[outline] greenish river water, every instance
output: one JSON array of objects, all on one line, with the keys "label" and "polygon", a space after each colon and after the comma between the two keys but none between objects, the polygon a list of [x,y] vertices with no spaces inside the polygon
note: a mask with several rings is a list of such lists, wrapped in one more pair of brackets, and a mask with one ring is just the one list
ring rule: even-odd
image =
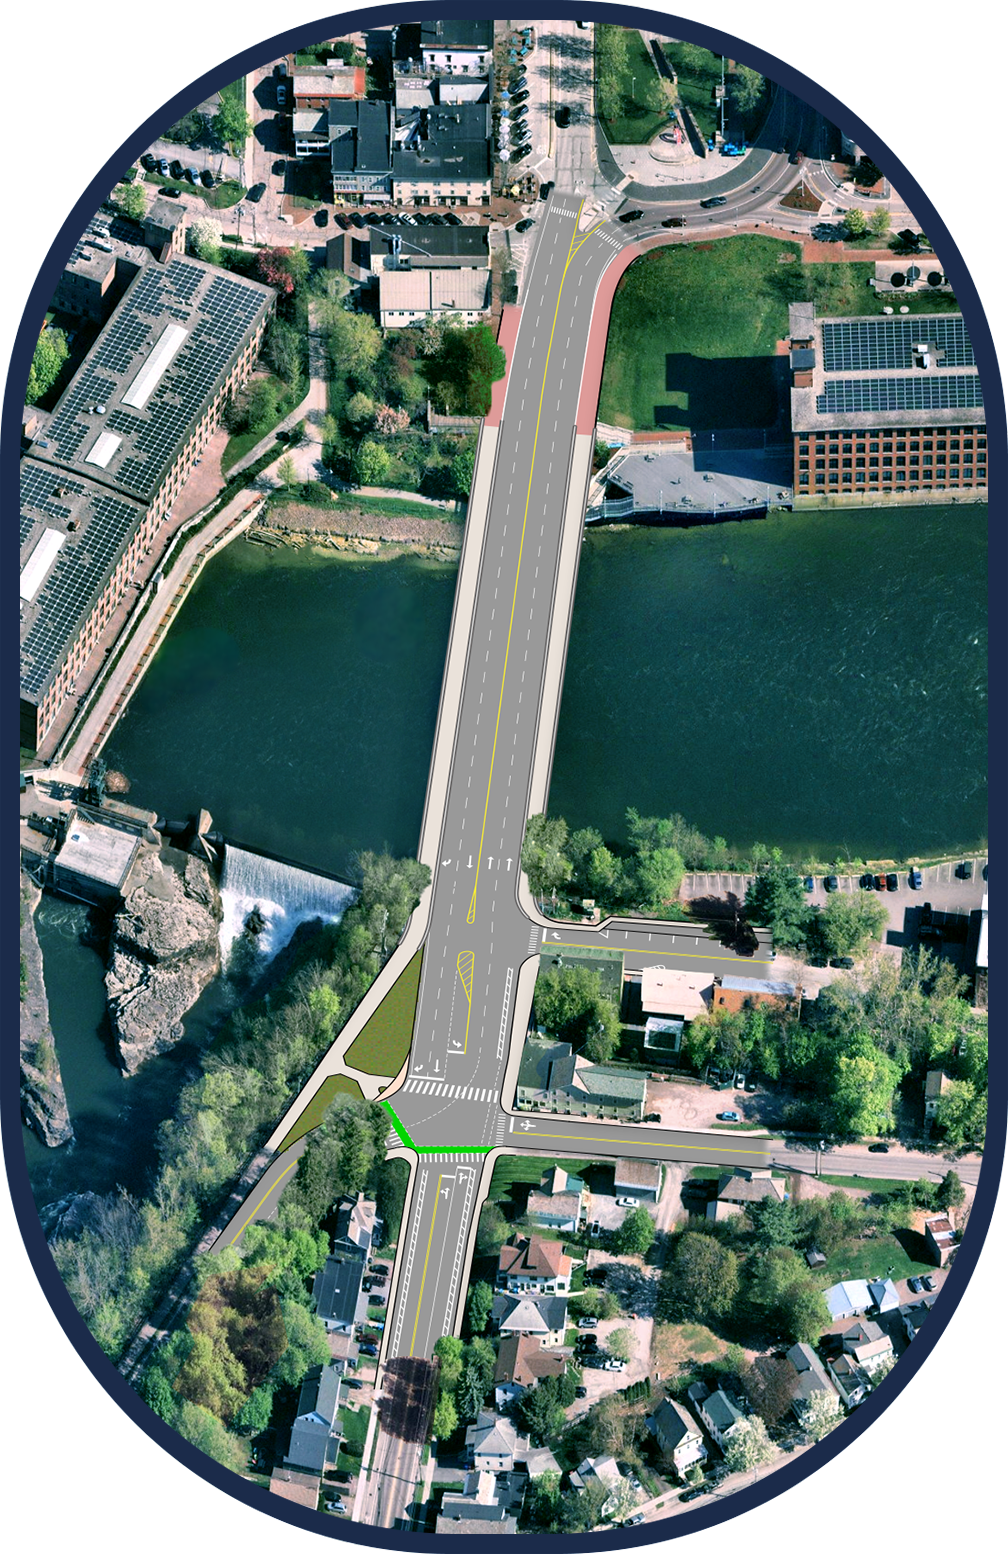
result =
[{"label": "greenish river water", "polygon": [[[721,833],[739,848],[756,839],[798,851],[883,856],[963,849],[986,835],[986,509],[962,508],[812,514],[688,530],[631,529],[589,533],[583,547],[550,800],[551,810],[620,840],[627,804],[649,814],[679,810],[709,834]],[[454,591],[456,568],[409,557],[380,562],[258,547],[238,540],[206,567],[105,751],[110,765],[128,774],[131,800],[177,819],[206,806],[225,835],[304,864],[342,874],[354,849],[382,847],[408,855],[417,846]],[[142,1188],[154,1161],[154,1138],[221,1007],[222,989],[210,988],[187,1021],[187,1041],[125,1081],[109,1057],[100,957],[81,942],[85,909],[48,898],[38,912],[53,1026],[78,1141],[53,1152],[26,1134],[26,1149],[37,1201],[47,1203],[74,1189]]]},{"label": "greenish river water", "polygon": [[741,851],[757,839],[796,856],[898,858],[966,849],[986,839],[987,639],[986,507],[965,506],[861,511],[816,511],[702,528],[590,531],[583,544],[549,803],[573,827],[595,825],[609,840],[624,841],[626,806],[647,814],[681,813],[708,835],[720,834]]}]

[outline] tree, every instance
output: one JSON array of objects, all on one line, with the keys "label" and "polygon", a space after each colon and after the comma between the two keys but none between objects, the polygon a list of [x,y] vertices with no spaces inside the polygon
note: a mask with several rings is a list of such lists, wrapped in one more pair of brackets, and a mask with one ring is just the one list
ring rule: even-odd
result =
[{"label": "tree", "polygon": [[385,436],[395,435],[403,432],[408,428],[410,420],[408,411],[385,404],[379,404],[375,410],[375,428],[380,435]]},{"label": "tree", "polygon": [[966,1388],[955,1394],[955,1401],[949,1411],[949,1418],[954,1436],[958,1436],[965,1447],[969,1447],[969,1436],[980,1437],[986,1429],[985,1414],[976,1393]]},{"label": "tree", "polygon": [[324,269],[317,272],[312,283],[312,312],[316,325],[322,333],[328,334],[336,318],[342,315],[344,300],[349,290],[349,281],[343,271]]},{"label": "tree", "polygon": [[249,1397],[236,1416],[235,1427],[240,1434],[251,1436],[260,1435],[269,1425],[273,1403],[274,1387],[269,1381],[253,1390]]},{"label": "tree", "polygon": [[345,407],[344,413],[346,420],[356,427],[360,427],[374,419],[375,411],[375,405],[373,399],[362,391],[357,391],[350,398]]},{"label": "tree", "polygon": [[879,941],[888,922],[886,910],[873,893],[861,892],[854,893],[834,892],[830,896],[815,921],[816,935],[827,955],[833,957],[851,956],[861,953],[870,941]]},{"label": "tree", "polygon": [[533,894],[539,897],[541,910],[545,910],[545,897],[563,886],[571,877],[571,864],[564,851],[568,834],[566,822],[561,818],[538,814],[530,817],[527,823],[521,854],[521,867],[526,874]]},{"label": "tree", "polygon": [[391,457],[387,449],[369,439],[365,439],[360,445],[354,457],[354,474],[359,486],[380,486],[388,474],[391,464]]},{"label": "tree", "polygon": [[749,1300],[755,1305],[766,1309],[774,1318],[786,1290],[807,1275],[807,1268],[802,1258],[790,1247],[782,1245],[772,1245],[746,1262]]},{"label": "tree", "polygon": [[465,1359],[467,1367],[471,1366],[478,1372],[483,1396],[488,1391],[493,1380],[496,1368],[497,1356],[493,1343],[488,1339],[481,1337],[473,1337],[465,1347]]},{"label": "tree", "polygon": [[287,1337],[287,1346],[273,1370],[272,1377],[280,1384],[290,1387],[298,1387],[311,1367],[327,1363],[330,1356],[326,1331],[320,1319],[304,1305],[295,1300],[281,1300],[281,1310]]},{"label": "tree", "polygon": [[493,1303],[493,1290],[486,1281],[479,1281],[471,1287],[466,1313],[468,1329],[471,1335],[481,1335],[485,1332],[489,1319],[491,1307]]},{"label": "tree", "polygon": [[184,1400],[178,1411],[174,1426],[180,1435],[202,1452],[236,1473],[242,1472],[246,1466],[246,1450],[242,1443],[226,1429],[222,1422],[204,1407]]},{"label": "tree", "polygon": [[192,24],[182,11],[169,11],[168,15],[158,22],[157,31],[157,48],[177,48],[184,40]]},{"label": "tree", "polygon": [[264,343],[264,354],[269,364],[281,379],[289,385],[297,384],[302,374],[303,335],[294,325],[281,318],[273,317],[268,328]]},{"label": "tree", "polygon": [[792,1283],[783,1293],[778,1308],[780,1323],[795,1342],[816,1343],[830,1323],[830,1314],[823,1295],[808,1275]]},{"label": "tree", "polygon": [[945,1087],[937,1103],[935,1115],[936,1126],[951,1148],[959,1150],[983,1148],[985,1139],[987,1112],[987,1096],[986,1085],[981,1092],[970,1080],[952,1080]]},{"label": "tree", "polygon": [[470,494],[475,466],[475,452],[471,445],[466,445],[454,456],[451,466],[451,475],[454,488],[460,497],[468,498]]},{"label": "tree", "polygon": [[966,1195],[962,1182],[955,1170],[949,1169],[938,1186],[936,1197],[937,1207],[946,1212],[957,1209],[965,1202]]},{"label": "tree", "polygon": [[889,1132],[893,1124],[892,1103],[902,1073],[896,1062],[877,1049],[868,1033],[864,1030],[851,1032],[844,1045],[835,1047],[831,1074],[827,1071],[824,1076],[823,1093],[837,1133],[854,1137]]},{"label": "tree", "polygon": [[434,1410],[432,1428],[434,1436],[440,1441],[444,1441],[453,1435],[458,1426],[458,1416],[454,1400],[450,1393],[444,1392],[439,1398]]},{"label": "tree", "polygon": [[813,1442],[818,1442],[831,1432],[841,1420],[842,1413],[839,1395],[834,1391],[821,1389],[813,1392],[801,1408],[801,1423],[807,1437]]},{"label": "tree", "polygon": [[883,237],[887,235],[891,227],[891,217],[888,211],[880,208],[872,212],[868,223],[872,236]]},{"label": "tree", "polygon": [[769,1430],[776,1428],[791,1409],[795,1393],[795,1371],[788,1360],[771,1355],[759,1357],[746,1374],[746,1388],[751,1404]]},{"label": "tree", "polygon": [[208,214],[197,218],[188,228],[188,239],[190,248],[197,257],[209,263],[219,263],[222,240],[222,224]]},{"label": "tree", "polygon": [[674,1298],[683,1317],[703,1322],[725,1317],[733,1307],[739,1288],[738,1262],[735,1254],[711,1236],[688,1230],[679,1238],[672,1261]]},{"label": "tree", "polygon": [[599,971],[575,964],[551,969],[537,977],[534,997],[536,1021],[558,1039],[584,1048],[585,1054],[592,1062],[605,1062],[613,1055],[619,1039],[619,1015],[610,998],[603,993]]},{"label": "tree", "polygon": [[586,1445],[590,1454],[622,1456],[633,1429],[633,1422],[619,1397],[611,1395],[602,1399],[590,1411],[583,1421],[586,1437]]},{"label": "tree", "polygon": [[259,278],[285,296],[291,296],[302,286],[308,275],[309,263],[304,248],[278,247],[269,247],[260,250],[257,260]]},{"label": "tree", "polygon": [[481,1207],[477,1230],[476,1246],[479,1254],[485,1256],[491,1255],[496,1256],[508,1236],[510,1227],[498,1203],[488,1199]]},{"label": "tree", "polygon": [[654,1240],[655,1230],[654,1222],[646,1208],[640,1206],[628,1213],[616,1233],[615,1239],[618,1250],[622,1255],[646,1256]]},{"label": "tree", "polygon": [[767,1433],[766,1426],[762,1418],[757,1415],[745,1418],[737,1424],[725,1441],[724,1452],[725,1462],[730,1473],[753,1471],[772,1460],[776,1453]]},{"label": "tree", "polygon": [[598,24],[595,29],[595,90],[596,110],[602,118],[611,120],[619,116],[623,105],[621,84],[627,64],[628,50],[625,28],[616,25]]},{"label": "tree", "polygon": [[242,103],[233,95],[221,93],[218,110],[212,120],[213,131],[218,141],[228,147],[234,155],[239,156],[244,152],[246,140],[252,135],[254,126]]},{"label": "tree", "polygon": [[749,1217],[753,1222],[757,1239],[764,1247],[793,1247],[798,1240],[799,1232],[793,1200],[781,1201],[769,1195],[749,1209]]},{"label": "tree", "polygon": [[268,377],[254,377],[246,391],[244,401],[244,416],[247,428],[254,435],[261,435],[275,425],[279,415],[279,397],[277,387],[273,380]]},{"label": "tree", "polygon": [[795,947],[804,941],[810,916],[802,879],[790,866],[775,858],[768,866],[757,873],[747,892],[745,904],[746,916],[750,923],[763,925],[772,931],[774,943],[786,947]]},{"label": "tree", "polygon": [[639,904],[653,911],[677,896],[685,870],[682,859],[676,849],[669,847],[663,847],[638,854],[635,871],[635,887]]},{"label": "tree", "polygon": [[763,93],[765,83],[764,78],[758,71],[747,66],[736,64],[730,85],[731,97],[735,107],[740,114],[747,114],[757,106]]},{"label": "tree", "polygon": [[503,377],[506,370],[506,359],[491,330],[482,323],[465,328],[449,326],[444,328],[438,347],[423,359],[423,371],[433,399],[439,407],[454,413],[486,415],[491,405],[493,383]]},{"label": "tree", "polygon": [[277,468],[277,476],[284,488],[289,488],[297,482],[297,473],[295,463],[291,455],[287,454],[278,461]]},{"label": "tree", "polygon": [[551,1471],[540,1474],[533,1480],[526,1498],[526,1509],[529,1525],[539,1531],[555,1531],[560,1507],[560,1489],[561,1477],[558,1472]]},{"label": "tree", "polygon": [[557,1378],[548,1375],[538,1385],[525,1391],[520,1401],[518,1411],[522,1427],[531,1436],[533,1443],[538,1446],[547,1444],[561,1433],[565,1424],[564,1410],[560,1398]]},{"label": "tree", "polygon": [[868,219],[860,208],[855,207],[846,211],[843,224],[848,236],[855,239],[864,235],[868,229]]},{"label": "tree", "polygon": [[162,1368],[153,1365],[145,1375],[141,1389],[143,1398],[154,1412],[169,1425],[173,1426],[180,1402]]},{"label": "tree", "polygon": [[19,206],[25,196],[25,175],[16,163],[7,157],[0,158],[0,216],[12,216]]},{"label": "tree", "polygon": [[69,349],[64,331],[54,327],[47,327],[42,330],[36,343],[25,393],[25,403],[33,405],[39,402],[55,383],[69,355]]},{"label": "tree", "polygon": [[118,184],[114,190],[112,197],[119,210],[129,219],[138,223],[142,221],[146,213],[147,204],[144,186],[138,182]]},{"label": "tree", "polygon": [[636,1346],[633,1334],[629,1328],[619,1328],[611,1331],[606,1341],[609,1352],[614,1358],[627,1362],[632,1358]]},{"label": "tree", "polygon": [[462,1378],[464,1345],[461,1339],[453,1335],[443,1335],[435,1344],[434,1353],[439,1362],[439,1386],[443,1392],[453,1392]]}]

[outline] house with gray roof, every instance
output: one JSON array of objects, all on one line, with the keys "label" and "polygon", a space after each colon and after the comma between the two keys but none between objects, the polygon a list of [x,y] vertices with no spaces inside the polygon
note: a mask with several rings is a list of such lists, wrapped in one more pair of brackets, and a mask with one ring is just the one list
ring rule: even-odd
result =
[{"label": "house with gray roof", "polygon": [[607,1492],[607,1497],[601,1506],[600,1513],[601,1517],[607,1517],[616,1509],[618,1496],[624,1477],[614,1457],[610,1455],[584,1459],[570,1475],[570,1483],[572,1488],[582,1493],[593,1484],[601,1485]]},{"label": "house with gray roof", "polygon": [[376,1238],[376,1232],[381,1223],[376,1214],[376,1203],[366,1198],[361,1191],[354,1197],[344,1197],[337,1206],[334,1242],[334,1250],[360,1251],[365,1257],[369,1255]]},{"label": "house with gray roof", "polygon": [[501,1293],[495,1297],[491,1307],[491,1319],[503,1336],[511,1334],[527,1334],[539,1339],[547,1347],[556,1347],[563,1343],[567,1320],[567,1297],[551,1295],[538,1297],[512,1295]]},{"label": "house with gray roof", "polygon": [[678,1476],[683,1479],[691,1467],[706,1461],[707,1453],[701,1432],[685,1408],[674,1399],[665,1397],[646,1421],[647,1428],[654,1436],[665,1457],[671,1461]]},{"label": "house with gray roof", "polygon": [[800,1420],[802,1409],[815,1393],[821,1391],[832,1394],[836,1391],[815,1351],[807,1344],[798,1342],[788,1350],[786,1358],[794,1374],[794,1395],[791,1409]]},{"label": "house with gray roof", "polygon": [[774,1178],[769,1169],[736,1168],[720,1177],[715,1197],[707,1204],[706,1217],[715,1221],[744,1213],[751,1205],[763,1202],[767,1197],[782,1203],[785,1198],[784,1182]]},{"label": "house with gray roof", "polygon": [[902,1309],[900,1313],[908,1340],[912,1341],[923,1324],[933,1305],[935,1296],[927,1295],[920,1301]]},{"label": "house with gray roof", "polygon": [[364,1253],[344,1251],[329,1255],[323,1268],[315,1274],[313,1284],[313,1297],[317,1314],[330,1333],[352,1333],[359,1305],[366,1307],[366,1299],[362,1300],[362,1283],[364,1268]]},{"label": "house with gray roof", "polygon": [[523,1473],[498,1473],[484,1468],[466,1473],[461,1492],[446,1492],[443,1497],[437,1531],[443,1530],[441,1522],[447,1519],[469,1521],[480,1524],[480,1531],[486,1530],[484,1524],[500,1523],[510,1517],[515,1520],[520,1512],[527,1480]]},{"label": "house with gray roof", "polygon": [[475,1422],[467,1428],[465,1439],[466,1447],[471,1456],[474,1468],[479,1472],[500,1473],[513,1473],[515,1464],[528,1450],[528,1439],[520,1436],[509,1420],[500,1417],[488,1410],[481,1410]]},{"label": "house with gray roof", "polygon": [[592,1064],[575,1054],[569,1044],[545,1042],[530,1036],[525,1043],[517,1084],[515,1105],[520,1109],[547,1111],[562,1115],[639,1121],[643,1119],[646,1094],[646,1075]]},{"label": "house with gray roof", "polygon": [[328,107],[328,136],[334,198],[387,202],[392,194],[392,113],[390,104],[371,100],[332,100]]},{"label": "house with gray roof", "polygon": [[744,1421],[744,1415],[741,1409],[723,1389],[719,1388],[712,1394],[701,1381],[689,1386],[687,1397],[717,1445],[723,1450],[725,1443]]},{"label": "house with gray roof", "polygon": [[529,1192],[526,1208],[526,1218],[541,1226],[572,1232],[577,1230],[585,1206],[586,1188],[582,1179],[566,1171],[563,1167],[557,1165],[549,1168],[541,1180],[540,1189]]},{"label": "house with gray roof", "polygon": [[336,1422],[340,1398],[340,1375],[335,1367],[327,1365],[311,1369],[302,1382],[297,1410],[285,1459],[285,1466],[319,1475],[336,1461],[339,1446],[340,1432]]}]

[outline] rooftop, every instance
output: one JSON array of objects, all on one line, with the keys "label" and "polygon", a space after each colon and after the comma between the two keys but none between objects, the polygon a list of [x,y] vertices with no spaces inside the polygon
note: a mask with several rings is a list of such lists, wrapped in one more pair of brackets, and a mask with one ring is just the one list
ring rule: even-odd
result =
[{"label": "rooftop", "polygon": [[356,1257],[349,1254],[335,1255],[331,1253],[323,1267],[314,1277],[313,1290],[317,1314],[322,1318],[337,1321],[346,1324],[352,1322],[360,1293],[364,1267],[363,1256]]},{"label": "rooftop", "polygon": [[446,269],[425,268],[421,269],[382,270],[379,275],[379,307],[381,312],[424,312],[434,316],[460,312],[476,312],[488,310],[490,301],[490,282],[488,269],[454,268]]},{"label": "rooftop", "polygon": [[797,988],[793,982],[783,980],[763,979],[726,975],[720,978],[721,987],[746,993],[758,993],[785,998],[792,998],[796,996]]},{"label": "rooftop", "polygon": [[420,22],[421,47],[432,49],[486,50],[492,47],[493,37],[493,22],[489,20],[452,19],[452,20]]},{"label": "rooftop", "polygon": [[75,811],[71,814],[65,839],[55,856],[55,864],[86,878],[117,888],[123,883],[140,842],[136,834],[122,830]]},{"label": "rooftop", "polygon": [[713,995],[714,979],[712,974],[680,971],[658,966],[644,968],[641,977],[641,996],[643,1010],[648,1014],[669,1016],[674,1015],[689,1018],[705,1013]]},{"label": "rooftop", "polygon": [[562,1242],[543,1239],[534,1235],[527,1238],[515,1239],[501,1247],[499,1258],[499,1272],[501,1277],[520,1278],[524,1276],[547,1279],[570,1275],[572,1263],[571,1257],[563,1253]]},{"label": "rooftop", "polygon": [[329,104],[329,133],[333,173],[388,173],[391,165],[391,109],[389,104],[375,101],[347,101],[335,99]]},{"label": "rooftop", "polygon": [[506,1334],[500,1341],[494,1378],[495,1383],[514,1383],[525,1388],[550,1375],[561,1376],[566,1368],[566,1361],[561,1354],[543,1348],[537,1338],[529,1334]]},{"label": "rooftop", "polygon": [[616,1187],[635,1187],[658,1192],[661,1181],[661,1165],[657,1162],[624,1158],[620,1158],[615,1161],[614,1178]]},{"label": "rooftop", "polygon": [[793,304],[789,310],[789,328],[792,344],[813,354],[811,381],[791,389],[792,428],[796,432],[880,427],[918,423],[931,425],[983,423],[984,417],[982,388],[969,335],[961,313],[816,319],[812,304]]},{"label": "rooftop", "polygon": [[368,230],[372,268],[377,268],[377,261],[385,259],[392,254],[394,244],[400,263],[408,262],[411,268],[452,264],[467,264],[485,267],[489,264],[488,228],[485,225],[434,226],[414,228],[373,226]]}]

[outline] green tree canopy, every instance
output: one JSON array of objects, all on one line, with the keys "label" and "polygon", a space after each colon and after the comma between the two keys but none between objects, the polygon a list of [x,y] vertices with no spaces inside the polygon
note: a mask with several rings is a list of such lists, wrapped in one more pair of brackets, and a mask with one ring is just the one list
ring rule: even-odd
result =
[{"label": "green tree canopy", "polygon": [[833,892],[816,918],[816,934],[826,954],[832,957],[854,956],[862,953],[870,942],[879,941],[888,922],[886,909],[873,893],[861,892],[853,893]]},{"label": "green tree canopy", "polygon": [[112,197],[119,210],[132,221],[141,222],[146,214],[147,200],[145,189],[142,183],[133,182],[118,184],[113,192]]},{"label": "green tree canopy", "polygon": [[184,1399],[178,1411],[174,1426],[180,1435],[211,1458],[235,1472],[240,1474],[246,1467],[246,1447],[240,1440],[229,1432],[219,1418],[202,1406]]},{"label": "green tree canopy", "polygon": [[456,414],[486,415],[490,411],[493,383],[504,376],[506,369],[505,357],[492,332],[484,323],[465,327],[449,326],[443,330],[437,348],[424,358],[422,368],[432,399],[439,409]]},{"label": "green tree canopy", "polygon": [[801,1408],[801,1423],[806,1435],[811,1442],[818,1442],[833,1430],[843,1417],[839,1396],[835,1391],[822,1389],[813,1392]]},{"label": "green tree canopy", "polygon": [[213,130],[218,140],[227,147],[237,156],[244,152],[245,143],[252,133],[254,126],[242,103],[233,95],[221,92],[218,110],[212,120]]},{"label": "green tree canopy", "polygon": [[56,381],[63,366],[70,354],[64,330],[50,326],[42,330],[36,343],[25,393],[25,402],[33,406],[46,394]]},{"label": "green tree canopy", "polygon": [[626,29],[619,25],[595,24],[595,98],[597,111],[602,118],[611,120],[618,117],[622,109],[622,99],[621,81],[627,65],[628,50]]},{"label": "green tree canopy", "polygon": [[434,1410],[432,1426],[433,1433],[438,1441],[445,1441],[453,1435],[458,1426],[458,1416],[454,1400],[450,1393],[444,1392],[439,1398]]},{"label": "green tree canopy", "polygon": [[537,979],[534,998],[536,1020],[559,1040],[570,1042],[572,1046],[583,1049],[584,1054],[591,1062],[604,1063],[611,1058],[618,1044],[620,1027],[618,1010],[610,997],[603,992],[599,971],[575,963],[541,973]]},{"label": "green tree canopy", "polygon": [[561,888],[571,877],[571,864],[565,853],[568,834],[566,822],[561,818],[538,814],[530,817],[527,823],[521,854],[521,867],[526,874],[533,894],[539,897],[541,909],[545,907],[545,898]]},{"label": "green tree canopy", "polygon": [[745,906],[746,915],[750,923],[762,925],[771,930],[775,944],[785,947],[794,947],[804,942],[810,914],[801,876],[790,866],[775,858],[769,865],[758,872],[747,892]]},{"label": "green tree canopy", "polygon": [[482,1335],[486,1330],[494,1297],[492,1287],[486,1281],[477,1281],[470,1290],[466,1314],[468,1329],[471,1335],[476,1336]]},{"label": "green tree canopy", "polygon": [[758,71],[744,65],[736,64],[730,83],[730,94],[735,107],[741,114],[747,114],[756,107],[762,96],[765,84],[764,78]]},{"label": "green tree canopy", "polygon": [[645,1207],[639,1206],[627,1213],[615,1236],[616,1245],[620,1254],[645,1257],[651,1248],[655,1234],[655,1227],[653,1219]]},{"label": "green tree canopy", "polygon": [[705,1322],[727,1316],[733,1307],[739,1288],[738,1262],[734,1253],[713,1237],[699,1232],[687,1231],[679,1237],[672,1260],[672,1277],[673,1299],[684,1319]]},{"label": "green tree canopy", "polygon": [[391,455],[386,448],[370,439],[365,439],[359,446],[354,458],[354,474],[360,486],[381,486],[388,474],[391,467]]},{"label": "green tree canopy", "polygon": [[456,492],[460,497],[469,498],[475,469],[475,451],[472,446],[466,445],[453,458],[451,468],[452,481]]}]

